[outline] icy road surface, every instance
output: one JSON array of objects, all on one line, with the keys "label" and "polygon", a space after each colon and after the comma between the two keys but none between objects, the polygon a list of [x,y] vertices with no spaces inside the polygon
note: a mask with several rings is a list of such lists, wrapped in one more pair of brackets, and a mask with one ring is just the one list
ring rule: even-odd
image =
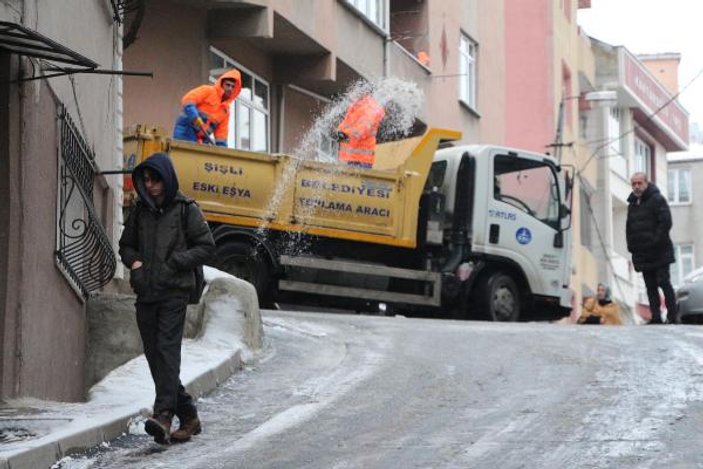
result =
[{"label": "icy road surface", "polygon": [[161,447],[144,434],[128,435],[85,455],[61,461],[61,469],[92,468],[452,468],[610,468],[703,467],[700,439],[703,432],[703,329],[692,326],[647,326],[633,327],[567,326],[541,323],[501,324],[264,311],[266,346],[255,361],[198,404],[205,431],[186,444]]}]

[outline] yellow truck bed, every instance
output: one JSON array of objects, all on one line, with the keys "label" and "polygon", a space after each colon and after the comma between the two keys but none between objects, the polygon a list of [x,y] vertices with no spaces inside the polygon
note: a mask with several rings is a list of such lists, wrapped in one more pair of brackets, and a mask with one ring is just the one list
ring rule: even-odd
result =
[{"label": "yellow truck bed", "polygon": [[[197,201],[209,221],[272,230],[303,232],[313,235],[411,248],[415,247],[419,200],[437,147],[442,140],[456,140],[462,136],[459,132],[441,129],[430,129],[423,136],[377,145],[376,164],[373,169],[361,169],[340,164],[302,160],[287,155],[250,152],[196,144],[166,138],[160,130],[140,125],[126,132],[124,142],[125,168],[130,169],[154,152],[167,152],[175,166],[182,192]],[[131,180],[126,179],[125,190],[131,188]],[[125,198],[127,205],[131,199],[129,195]]]}]

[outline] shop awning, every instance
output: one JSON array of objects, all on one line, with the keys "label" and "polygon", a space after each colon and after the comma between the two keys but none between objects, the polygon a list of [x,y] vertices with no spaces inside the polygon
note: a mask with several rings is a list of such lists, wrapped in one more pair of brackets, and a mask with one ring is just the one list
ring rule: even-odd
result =
[{"label": "shop awning", "polygon": [[42,58],[47,60],[65,63],[86,68],[97,68],[98,64],[70,49],[44,36],[21,25],[15,23],[0,21],[0,50],[30,57]]}]

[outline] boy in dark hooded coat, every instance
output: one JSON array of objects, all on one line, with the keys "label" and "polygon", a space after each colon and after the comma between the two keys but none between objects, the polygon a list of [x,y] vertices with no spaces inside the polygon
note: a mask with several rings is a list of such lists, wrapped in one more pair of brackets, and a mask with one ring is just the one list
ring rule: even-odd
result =
[{"label": "boy in dark hooded coat", "polygon": [[[170,158],[165,153],[155,153],[135,168],[132,176],[139,199],[128,217],[119,243],[122,262],[130,269],[130,283],[137,296],[136,307],[137,321],[146,357],[155,386],[156,396],[152,415],[145,424],[145,429],[158,443],[165,444],[172,440],[185,441],[202,430],[193,399],[185,390],[180,381],[181,345],[189,294],[195,287],[194,268],[208,261],[214,250],[215,243],[200,208],[178,190],[178,181]],[[174,415],[179,416],[180,428],[171,435],[171,423]]]}]

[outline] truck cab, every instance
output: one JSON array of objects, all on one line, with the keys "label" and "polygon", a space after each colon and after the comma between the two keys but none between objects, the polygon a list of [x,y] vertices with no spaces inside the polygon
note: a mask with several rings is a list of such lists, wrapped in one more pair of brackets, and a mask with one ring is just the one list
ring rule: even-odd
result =
[{"label": "truck cab", "polygon": [[[445,214],[444,229],[453,233],[456,241],[444,241],[456,245],[466,236],[466,260],[461,275],[463,281],[473,283],[465,300],[468,315],[491,320],[511,321],[527,315],[555,317],[570,307],[569,289],[571,240],[570,225],[570,185],[567,173],[549,156],[515,149],[492,146],[469,145],[442,149],[436,153],[426,188],[440,192],[445,199]],[[449,251],[457,249],[451,245]]]}]

